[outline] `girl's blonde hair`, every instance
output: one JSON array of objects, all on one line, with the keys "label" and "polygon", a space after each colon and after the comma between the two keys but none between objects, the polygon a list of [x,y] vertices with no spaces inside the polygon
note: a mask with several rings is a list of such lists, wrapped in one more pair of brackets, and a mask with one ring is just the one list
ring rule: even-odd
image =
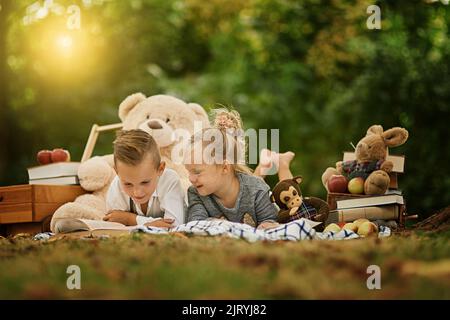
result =
[{"label": "girl's blonde hair", "polygon": [[246,165],[246,147],[242,121],[239,113],[235,110],[230,110],[225,107],[214,109],[210,112],[212,118],[212,128],[207,128],[200,131],[193,135],[190,140],[190,146],[194,146],[201,142],[201,147],[211,142],[207,140],[205,142],[205,136],[212,135],[218,132],[222,140],[223,151],[221,155],[212,154],[212,156],[216,161],[218,158],[229,160],[231,151],[231,157],[233,161],[228,161],[235,173],[253,174],[252,170]]}]

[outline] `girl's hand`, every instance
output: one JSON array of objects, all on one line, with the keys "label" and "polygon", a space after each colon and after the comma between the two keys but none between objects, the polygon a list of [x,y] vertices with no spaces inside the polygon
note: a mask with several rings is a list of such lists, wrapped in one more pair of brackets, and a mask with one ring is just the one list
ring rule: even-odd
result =
[{"label": "girl's hand", "polygon": [[264,230],[265,230],[277,227],[279,226],[279,223],[270,221],[266,221],[268,222],[262,222],[257,228],[257,229]]},{"label": "girl's hand", "polygon": [[110,212],[106,215],[103,218],[104,221],[117,222],[123,224],[127,226],[133,226],[137,224],[136,219],[136,214],[134,214],[130,212],[116,210]]},{"label": "girl's hand", "polygon": [[148,222],[143,225],[148,226],[163,228],[168,228],[172,227],[172,225],[174,221],[174,219],[170,219],[166,218],[168,219],[161,219],[150,222]]}]

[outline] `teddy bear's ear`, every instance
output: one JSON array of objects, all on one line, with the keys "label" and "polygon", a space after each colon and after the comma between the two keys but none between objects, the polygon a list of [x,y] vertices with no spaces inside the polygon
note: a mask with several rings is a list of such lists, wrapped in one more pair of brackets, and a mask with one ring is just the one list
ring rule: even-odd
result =
[{"label": "teddy bear's ear", "polygon": [[382,136],[384,140],[387,147],[394,147],[399,146],[403,144],[407,141],[409,134],[407,130],[403,128],[397,127],[388,130],[383,133]]},{"label": "teddy bear's ear", "polygon": [[119,107],[119,117],[123,123],[128,114],[137,104],[146,99],[145,95],[141,93],[135,93],[131,95],[130,95],[126,98],[122,102]]},{"label": "teddy bear's ear", "polygon": [[373,135],[377,134],[380,135],[383,133],[383,127],[380,125],[372,125],[367,131],[366,136]]},{"label": "teddy bear's ear", "polygon": [[301,183],[303,179],[302,176],[297,176],[293,178],[293,181],[297,183],[298,184],[300,184]]},{"label": "teddy bear's ear", "polygon": [[188,107],[196,114],[198,118],[203,120],[204,119],[208,119],[208,116],[206,112],[203,107],[196,103],[188,103]]}]

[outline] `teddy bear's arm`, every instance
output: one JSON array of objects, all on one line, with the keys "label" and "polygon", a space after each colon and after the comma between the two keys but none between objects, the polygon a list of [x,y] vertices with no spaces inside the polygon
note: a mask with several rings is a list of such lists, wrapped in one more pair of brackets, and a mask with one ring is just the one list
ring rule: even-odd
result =
[{"label": "teddy bear's arm", "polygon": [[385,161],[381,164],[380,169],[388,173],[390,173],[392,171],[393,167],[393,162],[388,160]]},{"label": "teddy bear's arm", "polygon": [[336,163],[336,170],[337,170],[339,174],[343,174],[343,161],[339,161],[337,162]]}]

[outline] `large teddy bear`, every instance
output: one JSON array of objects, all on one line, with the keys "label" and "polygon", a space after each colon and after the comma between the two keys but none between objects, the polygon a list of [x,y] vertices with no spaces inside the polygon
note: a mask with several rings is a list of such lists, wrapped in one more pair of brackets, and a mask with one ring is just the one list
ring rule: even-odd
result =
[{"label": "large teddy bear", "polygon": [[[176,146],[180,147],[180,134],[192,135],[195,129],[206,128],[210,126],[207,113],[200,105],[193,103],[187,103],[174,97],[166,95],[158,95],[147,97],[141,93],[136,93],[127,97],[119,106],[119,117],[122,121],[124,130],[141,129],[152,135],[159,146],[162,160],[166,162],[166,166],[175,170],[180,176],[182,186],[185,192],[190,185],[187,172],[183,164],[172,159],[172,151]],[[50,226],[52,232],[59,232],[55,225],[60,218],[77,218],[101,220],[106,213],[106,194],[109,186],[116,174],[113,168],[113,159],[112,154],[100,157],[94,157],[80,164],[78,172],[81,187],[90,193],[77,197],[74,202],[66,203],[56,210],[52,218]],[[197,126],[193,127],[197,121]]]},{"label": "large teddy bear", "polygon": [[384,194],[388,189],[390,182],[389,174],[393,168],[393,163],[386,159],[388,152],[388,147],[395,147],[404,144],[408,138],[408,131],[403,128],[397,127],[384,131],[382,125],[373,125],[367,131],[366,136],[359,141],[356,147],[355,154],[356,160],[348,161],[344,162],[340,161],[336,163],[336,168],[327,168],[322,177],[322,182],[326,189],[328,180],[333,175],[345,175],[350,179],[361,176],[364,180],[364,193],[368,195],[373,195]]}]

